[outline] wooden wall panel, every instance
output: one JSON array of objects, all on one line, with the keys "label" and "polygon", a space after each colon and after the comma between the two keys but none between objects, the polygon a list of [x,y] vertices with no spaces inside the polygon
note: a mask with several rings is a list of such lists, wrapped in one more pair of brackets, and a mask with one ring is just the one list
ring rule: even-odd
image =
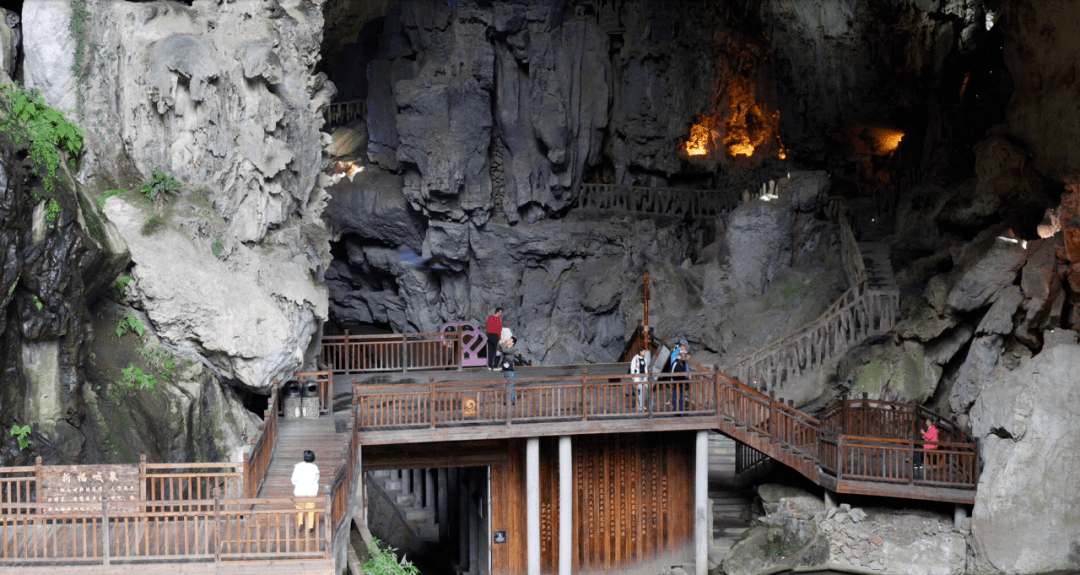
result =
[{"label": "wooden wall panel", "polygon": [[[622,571],[629,567],[656,562],[682,563],[693,543],[693,433],[579,435],[573,438],[574,516],[573,522],[575,553],[573,563],[575,572]],[[542,537],[552,537],[549,549],[557,550],[558,494],[557,442],[552,441],[541,446],[542,472],[551,477],[542,482],[542,500],[552,501],[550,520],[556,528],[542,532]],[[557,573],[557,551],[542,557],[543,573]]]},{"label": "wooden wall panel", "polygon": [[491,533],[486,535],[491,539],[496,531],[505,531],[507,539],[506,543],[491,543],[491,565],[493,575],[525,575],[527,571],[527,546],[525,462],[525,440],[512,439],[506,442],[507,463],[491,465]]}]

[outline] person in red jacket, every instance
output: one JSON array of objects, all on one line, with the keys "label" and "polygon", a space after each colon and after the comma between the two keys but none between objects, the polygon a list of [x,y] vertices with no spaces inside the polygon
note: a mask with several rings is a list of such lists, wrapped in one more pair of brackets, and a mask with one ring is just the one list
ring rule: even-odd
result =
[{"label": "person in red jacket", "polygon": [[[925,419],[922,434],[922,438],[924,442],[936,442],[934,443],[925,443],[922,450],[934,450],[938,447],[936,443],[939,439],[939,432],[931,419]],[[922,478],[926,476],[923,469],[924,465],[924,453],[920,451],[916,451],[915,456],[915,466],[917,474],[917,478]],[[932,461],[925,466],[932,468]]]},{"label": "person in red jacket", "polygon": [[492,370],[498,369],[499,364],[497,357],[497,351],[502,329],[501,317],[504,310],[500,307],[495,310],[495,313],[487,318],[486,329],[487,341],[486,345],[487,363],[487,367]]}]

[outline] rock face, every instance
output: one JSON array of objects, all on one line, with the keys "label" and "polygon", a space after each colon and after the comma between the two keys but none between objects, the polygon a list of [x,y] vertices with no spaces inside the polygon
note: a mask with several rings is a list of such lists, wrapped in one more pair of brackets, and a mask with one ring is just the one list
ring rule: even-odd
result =
[{"label": "rock face", "polygon": [[[89,87],[82,99],[88,121],[87,150],[81,174],[90,188],[139,187],[158,169],[195,188],[208,190],[210,206],[197,206],[199,218],[171,209],[160,215],[166,231],[144,235],[143,225],[154,215],[121,200],[107,208],[135,256],[133,295],[168,345],[195,350],[207,358],[218,376],[261,390],[300,367],[326,313],[326,290],[317,285],[330,255],[321,216],[327,196],[322,189],[322,109],[334,93],[333,86],[311,70],[317,58],[323,16],[314,5],[303,1],[219,3],[199,0],[191,5],[90,2],[86,40],[99,48],[88,53],[84,70]],[[259,303],[242,313],[233,303],[239,299]],[[44,43],[38,50],[64,52],[69,46]],[[221,261],[211,253],[216,240]]]},{"label": "rock face", "polygon": [[1013,371],[985,381],[971,411],[972,432],[980,439],[984,466],[979,482],[971,529],[978,557],[985,562],[978,567],[1009,573],[1025,573],[1080,568],[1080,498],[1075,487],[1076,470],[1080,468],[1076,455],[1080,450],[1080,389],[1075,376],[1080,367],[1080,344],[1065,343],[1051,346]]},{"label": "rock face", "polygon": [[875,573],[901,573],[915,575],[956,575],[965,572],[967,543],[965,531],[955,529],[949,517],[926,512],[902,514],[890,509],[854,508],[847,504],[826,511],[820,499],[796,488],[766,483],[758,489],[766,515],[744,535],[721,565],[728,575],[759,573],[764,569],[806,567]]}]

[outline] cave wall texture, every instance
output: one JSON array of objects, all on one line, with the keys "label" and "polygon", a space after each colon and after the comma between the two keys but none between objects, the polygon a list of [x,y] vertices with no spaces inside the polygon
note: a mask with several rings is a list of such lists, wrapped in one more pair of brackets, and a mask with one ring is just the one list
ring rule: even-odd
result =
[{"label": "cave wall texture", "polygon": [[[723,364],[803,325],[827,307],[844,287],[837,260],[838,232],[820,213],[828,195],[848,197],[863,237],[890,246],[904,319],[893,333],[857,348],[797,399],[811,405],[854,391],[947,408],[984,443],[984,468],[969,541],[973,568],[1014,573],[1080,567],[1075,448],[1075,329],[1080,323],[1080,210],[1060,182],[1077,174],[1076,39],[1080,8],[1062,0],[777,0],[724,2],[640,0],[393,1],[199,0],[187,3],[87,0],[89,19],[81,43],[70,34],[71,1],[27,0],[19,18],[0,23],[0,66],[87,127],[79,172],[62,174],[60,218],[51,226],[16,146],[4,142],[0,162],[0,339],[2,424],[33,424],[34,450],[51,462],[122,460],[144,452],[163,460],[236,459],[255,426],[241,399],[310,362],[324,322],[430,332],[446,321],[479,320],[502,305],[530,360],[552,363],[614,360],[640,315],[640,277],[652,275],[652,322],[662,336],[689,339],[696,361]],[[583,182],[735,190],[748,200],[719,222],[582,212],[573,207]],[[732,117],[735,89],[747,86],[780,131],[751,161],[716,154],[694,161],[681,148],[694,123]],[[884,210],[872,182],[883,171],[852,142],[851,125],[884,123],[905,130],[902,168],[917,167],[919,180]],[[338,100],[365,100],[364,120],[347,128],[358,145],[344,156],[364,170],[330,185],[323,147],[343,141],[320,133],[323,110],[339,90]],[[176,354],[180,367],[155,400],[114,386],[119,369],[154,348]],[[943,107],[1003,95],[1001,123],[970,141],[945,141]],[[128,192],[94,205],[106,190],[139,188],[159,168],[186,184],[182,195],[161,210]],[[113,336],[117,319],[130,313],[150,329],[146,337]],[[763,182],[781,182],[779,202],[755,200]],[[4,433],[0,462],[28,459]],[[793,202],[786,185],[805,189],[808,202]],[[110,293],[120,274],[133,278],[120,295]],[[1036,227],[1043,223],[1059,233],[1036,240]],[[1055,537],[1035,538],[1048,525]]]}]

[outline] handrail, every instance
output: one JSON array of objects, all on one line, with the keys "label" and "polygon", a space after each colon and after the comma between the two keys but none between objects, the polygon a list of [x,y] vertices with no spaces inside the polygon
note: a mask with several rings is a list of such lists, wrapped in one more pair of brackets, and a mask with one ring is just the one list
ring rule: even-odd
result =
[{"label": "handrail", "polygon": [[[327,506],[325,497],[297,498],[274,499],[209,499],[189,501],[191,507],[183,511],[148,511],[126,504],[112,504],[107,500],[100,503],[100,510],[65,512],[61,522],[48,512],[55,504],[30,503],[0,504],[0,564],[103,564],[130,562],[156,563],[199,560],[219,562],[224,560],[329,559],[331,543],[326,528]],[[311,503],[317,529],[311,533],[296,528],[296,503]],[[63,540],[71,545],[58,545]]]},{"label": "handrail", "polygon": [[667,215],[697,218],[713,218],[731,213],[741,202],[741,194],[732,190],[696,190],[657,188],[595,183],[581,184],[576,204],[580,209],[609,209],[658,215]]},{"label": "handrail", "polygon": [[256,439],[252,439],[252,448],[249,453],[244,453],[244,493],[246,497],[256,497],[269,469],[272,458],[278,430],[279,390],[279,382],[274,380],[272,387],[267,410],[265,410],[263,420],[259,425],[259,432]]},{"label": "handrail", "polygon": [[343,336],[323,336],[319,362],[332,372],[348,374],[368,372],[405,371],[412,369],[432,369],[461,367],[462,332],[444,332],[407,334],[352,335],[347,330]]}]

